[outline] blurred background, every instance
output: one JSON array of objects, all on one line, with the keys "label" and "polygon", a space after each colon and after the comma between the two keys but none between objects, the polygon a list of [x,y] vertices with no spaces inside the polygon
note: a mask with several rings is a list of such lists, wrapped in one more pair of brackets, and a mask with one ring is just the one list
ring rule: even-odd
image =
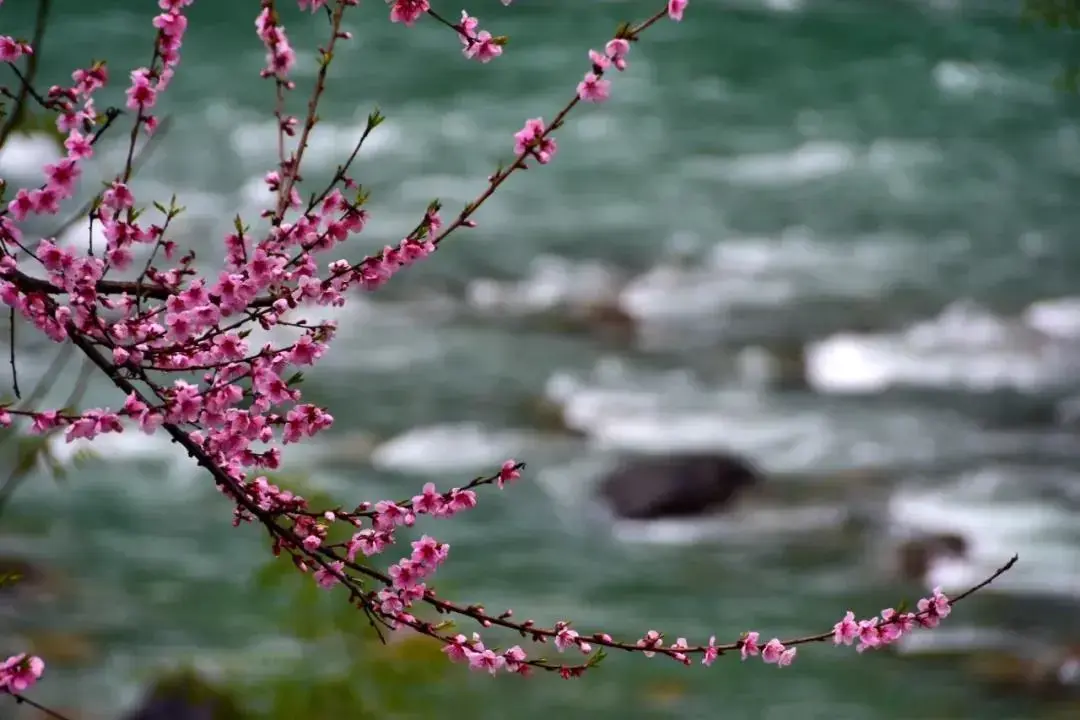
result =
[{"label": "blurred background", "polygon": [[[0,561],[24,580],[0,588],[0,650],[41,653],[50,670],[31,696],[75,718],[121,718],[157,683],[195,674],[221,699],[222,717],[727,718],[931,719],[1076,717],[1080,629],[1080,293],[1080,99],[1059,81],[1079,57],[1071,32],[1022,23],[1021,0],[692,0],[684,23],[661,22],[635,45],[606,105],[582,107],[556,135],[560,150],[550,166],[515,175],[435,256],[333,314],[341,329],[324,361],[307,376],[305,399],[328,406],[337,423],[318,443],[288,447],[283,479],[322,504],[408,497],[430,480],[448,489],[513,457],[528,463],[523,480],[505,493],[483,492],[475,512],[417,528],[452,544],[435,586],[453,599],[636,639],[651,628],[698,643],[758,628],[766,639],[823,631],[850,609],[862,617],[923,595],[935,582],[957,592],[1019,553],[1020,564],[933,632],[869,657],[829,646],[805,647],[788,670],[723,657],[712,669],[615,654],[582,680],[490,678],[447,664],[429,641],[399,638],[380,647],[358,612],[272,559],[258,526],[231,527],[231,507],[202,472],[163,438],[124,433],[86,446],[6,437],[0,452],[13,489],[0,517]],[[348,15],[355,40],[339,47],[307,162],[312,186],[347,155],[376,105],[388,118],[363,149],[354,174],[371,192],[369,228],[347,251],[353,259],[405,236],[435,197],[451,218],[481,191],[527,117],[552,118],[619,21],[647,17],[656,1],[514,2],[475,0],[467,8],[490,32],[511,36],[504,56],[486,66],[464,59],[454,34],[426,18],[412,29],[389,23],[382,3],[371,1]],[[276,158],[272,85],[256,80],[264,55],[252,27],[257,3],[201,2],[192,7],[181,67],[160,108],[174,121],[138,174],[137,198],[185,205],[174,237],[212,267],[235,212],[253,222],[267,197],[261,179]],[[611,523],[591,500],[597,479],[626,456],[691,450],[733,451],[762,467],[769,497],[715,520]],[[38,84],[62,83],[92,59],[108,59],[113,81],[97,105],[121,105],[128,71],[148,62],[153,2],[55,0]],[[41,382],[39,407],[121,405],[118,391],[82,371],[79,358],[20,329],[18,359],[23,394]],[[48,135],[16,134],[0,152],[0,173],[12,186],[33,183],[58,149]],[[290,38],[299,51],[297,109],[306,98],[325,24],[281,3]],[[127,124],[101,143],[82,201],[122,165]],[[36,2],[7,0],[2,32],[29,38]],[[948,536],[967,549],[950,559],[935,551]],[[86,245],[83,224],[64,232],[63,243]],[[453,19],[459,6],[434,4]]]}]

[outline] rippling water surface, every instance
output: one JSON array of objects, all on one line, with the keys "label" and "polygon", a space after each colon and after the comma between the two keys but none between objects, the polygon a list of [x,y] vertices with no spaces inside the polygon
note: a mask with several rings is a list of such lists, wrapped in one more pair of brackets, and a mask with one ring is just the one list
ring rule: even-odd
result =
[{"label": "rippling water surface", "polygon": [[[558,134],[559,154],[550,166],[517,175],[434,258],[336,313],[342,332],[307,387],[338,419],[327,446],[296,450],[285,459],[344,502],[407,495],[427,481],[456,484],[512,455],[528,462],[527,481],[505,494],[483,494],[476,513],[436,529],[454,548],[442,580],[460,599],[513,607],[518,615],[638,636],[651,627],[675,637],[733,639],[750,626],[783,637],[828,627],[849,607],[865,615],[923,590],[888,578],[874,549],[888,528],[961,531],[972,544],[971,566],[942,566],[934,580],[958,588],[1019,551],[1022,564],[949,622],[960,632],[1011,629],[1063,643],[1080,637],[1080,454],[1075,439],[1080,371],[1080,128],[1077,98],[1054,89],[1072,40],[1019,23],[1019,2],[693,0],[683,24],[661,23],[636,45],[607,105],[582,108]],[[132,703],[152,668],[182,658],[261,671],[292,646],[276,642],[271,604],[249,581],[266,554],[255,528],[232,529],[228,505],[194,466],[165,441],[127,434],[100,444],[103,457],[60,488],[46,480],[27,484],[7,514],[3,547],[50,560],[72,583],[61,604],[12,621],[78,629],[98,647],[94,661],[58,673],[39,692],[88,715]],[[372,192],[372,222],[350,257],[403,237],[435,196],[452,212],[479,194],[526,117],[552,118],[616,23],[652,12],[647,1],[477,3],[468,10],[512,43],[487,67],[464,60],[451,33],[425,20],[410,30],[388,23],[381,2],[366,2],[348,22],[357,39],[339,50],[309,156],[309,177],[326,177],[352,146],[374,105],[388,117],[362,152],[357,175]],[[614,656],[599,673],[575,683],[470,681],[492,694],[483,707],[454,710],[481,717],[579,717],[1046,718],[1061,708],[993,692],[961,664],[810,647],[785,671],[725,658],[710,670]],[[253,220],[265,198],[261,178],[275,156],[271,86],[256,81],[263,54],[251,28],[254,4],[199,1],[193,9],[183,65],[163,103],[176,122],[137,180],[142,196],[166,200],[174,190],[188,210],[175,231],[212,263],[236,211]],[[791,483],[787,510],[746,514],[728,522],[606,527],[588,502],[590,482],[619,454],[703,447],[734,448]],[[106,57],[118,84],[101,103],[120,103],[123,77],[149,57],[149,4],[59,1],[42,62],[50,83],[91,58]],[[885,495],[875,533],[848,535],[836,520],[860,485]],[[568,327],[566,307],[592,302],[615,306],[637,333]],[[0,156],[4,177],[31,183],[50,145],[20,138]],[[542,433],[534,410],[541,398],[559,407],[580,438]],[[33,3],[8,0],[0,16],[4,33],[30,35]],[[285,11],[294,44],[312,49],[321,25]],[[53,348],[25,349],[24,385],[42,375]],[[774,368],[787,357],[805,364],[805,383],[778,383]],[[120,139],[101,146],[100,177],[123,160]],[[302,53],[297,79],[306,86],[316,69],[310,53]],[[110,388],[94,385],[87,401],[119,405]],[[55,385],[59,402],[75,379],[64,374]],[[63,241],[86,243],[84,228]]]}]

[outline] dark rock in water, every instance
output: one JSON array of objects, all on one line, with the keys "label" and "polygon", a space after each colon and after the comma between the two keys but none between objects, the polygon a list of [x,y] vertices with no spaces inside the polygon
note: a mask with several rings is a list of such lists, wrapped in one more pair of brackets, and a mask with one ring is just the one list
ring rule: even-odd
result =
[{"label": "dark rock in water", "polygon": [[983,654],[976,657],[973,662],[975,673],[997,691],[1019,693],[1046,698],[1065,698],[1080,699],[1080,647],[1073,645],[1054,648],[1042,648],[1037,654],[1017,655],[1006,653]]},{"label": "dark rock in water", "polygon": [[227,693],[212,686],[194,674],[181,673],[176,675],[165,677],[155,684],[138,708],[124,717],[123,720],[246,720],[247,716]]},{"label": "dark rock in water", "polygon": [[580,429],[568,424],[564,407],[551,399],[541,397],[529,399],[522,403],[521,415],[526,418],[531,426],[543,432],[555,435],[561,435],[576,438],[584,438],[588,435]]},{"label": "dark rock in water", "polygon": [[601,483],[599,492],[616,516],[626,519],[659,519],[669,517],[689,517],[702,515],[726,507],[741,491],[762,481],[762,475],[748,462],[736,456],[722,453],[712,453],[653,458],[641,458],[630,462],[608,475]]},{"label": "dark rock in water", "polygon": [[906,580],[926,584],[927,574],[934,562],[943,559],[952,559],[961,560],[966,559],[968,552],[968,541],[959,534],[946,532],[921,535],[908,539],[901,543],[897,549],[897,565],[900,576]]},{"label": "dark rock in water", "polygon": [[54,570],[36,562],[22,558],[3,555],[0,559],[0,627],[6,628],[9,620],[15,620],[20,627],[25,627],[23,620],[31,616],[32,611],[58,599],[67,586],[67,579]]},{"label": "dark rock in water", "polygon": [[189,700],[173,697],[150,697],[147,702],[134,713],[127,716],[125,720],[214,720],[213,709],[206,704],[192,704]]}]

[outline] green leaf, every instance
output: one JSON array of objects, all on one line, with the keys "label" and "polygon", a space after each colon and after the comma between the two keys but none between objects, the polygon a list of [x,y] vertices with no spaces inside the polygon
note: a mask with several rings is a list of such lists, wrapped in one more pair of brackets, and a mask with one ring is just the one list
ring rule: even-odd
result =
[{"label": "green leaf", "polygon": [[81,468],[93,461],[100,459],[100,455],[91,448],[87,447],[76,451],[72,456],[71,461],[71,465],[77,469]]},{"label": "green leaf", "polygon": [[254,574],[253,581],[257,588],[264,590],[278,589],[287,583],[287,579],[299,573],[287,555],[283,554],[279,556],[273,557],[258,570]]},{"label": "green leaf", "polygon": [[1080,69],[1076,68],[1069,68],[1064,71],[1055,79],[1054,84],[1055,88],[1061,91],[1075,94],[1080,93]]},{"label": "green leaf", "polygon": [[[300,583],[292,597],[292,610],[289,614],[286,626],[298,639],[305,641],[316,641],[332,635],[335,629],[332,624],[325,621],[320,607],[324,594],[329,596],[330,592],[320,587],[309,574],[303,575],[298,570],[294,570],[298,576],[302,577],[304,582]],[[340,603],[341,597],[336,598]]]},{"label": "green leaf", "polygon": [[49,448],[49,434],[41,435],[20,435],[17,440],[16,461],[12,471],[12,477],[19,477],[27,474],[33,470],[43,458],[51,456],[51,452]]}]

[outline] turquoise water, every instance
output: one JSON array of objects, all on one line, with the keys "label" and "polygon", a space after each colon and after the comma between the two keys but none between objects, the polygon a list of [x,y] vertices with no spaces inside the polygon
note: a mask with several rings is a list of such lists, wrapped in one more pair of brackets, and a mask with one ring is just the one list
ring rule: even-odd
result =
[{"label": "turquoise water", "polygon": [[[475,513],[430,530],[454,547],[441,579],[453,598],[515,608],[515,615],[637,637],[653,627],[675,637],[736,639],[746,628],[784,637],[827,628],[849,608],[866,615],[923,589],[891,580],[867,558],[870,539],[822,525],[802,531],[751,518],[730,536],[688,542],[672,528],[607,528],[582,501],[600,464],[619,452],[720,444],[748,453],[770,470],[805,478],[802,493],[816,499],[813,482],[861,468],[901,483],[883,524],[959,528],[989,567],[1019,551],[1023,563],[997,592],[957,610],[956,627],[1021,628],[1035,638],[1077,639],[1079,463],[1068,400],[1076,386],[1080,310],[1067,302],[1079,278],[1080,100],[1053,88],[1076,45],[1068,35],[1024,27],[1012,2],[693,2],[683,24],[660,23],[636,45],[607,105],[583,108],[559,133],[554,163],[516,176],[433,259],[402,274],[382,294],[357,300],[341,317],[341,337],[307,384],[310,399],[330,406],[339,440],[365,433],[391,442],[370,458],[317,447],[285,460],[344,503],[410,494],[428,480],[456,485],[512,455],[529,463],[525,481],[506,494],[485,493]],[[208,668],[272,674],[294,646],[278,640],[276,602],[250,580],[268,554],[256,528],[231,528],[229,506],[196,469],[167,445],[131,435],[61,487],[39,477],[22,489],[5,517],[5,546],[48,560],[69,582],[59,601],[12,618],[17,631],[41,626],[84,634],[97,647],[94,659],[53,674],[36,696],[93,717],[131,702],[157,668],[195,657]],[[350,258],[405,235],[434,196],[452,213],[479,193],[526,117],[552,117],[618,22],[652,13],[646,2],[502,3],[489,0],[468,7],[491,31],[512,37],[505,55],[486,67],[464,60],[450,31],[425,21],[410,31],[389,23],[381,3],[367,2],[347,23],[358,39],[338,52],[310,155],[309,178],[326,176],[349,150],[375,105],[388,117],[359,161],[357,177],[372,190],[372,221]],[[804,647],[794,668],[782,670],[725,658],[710,670],[617,655],[580,682],[495,680],[453,672],[432,690],[448,708],[429,715],[498,717],[965,718],[1047,717],[1058,709],[1025,697],[993,693],[961,663],[820,648]],[[255,218],[261,177],[273,160],[272,88],[255,80],[263,59],[252,25],[254,4],[200,2],[192,9],[183,65],[163,103],[174,124],[139,176],[141,195],[165,201],[174,190],[189,210],[176,231],[211,263],[235,212]],[[42,79],[55,82],[91,58],[106,57],[117,83],[101,102],[120,104],[125,73],[148,59],[150,6],[59,1],[43,57]],[[484,309],[478,278],[508,283],[510,297],[533,307],[544,292],[565,296],[598,287],[606,273],[634,279],[620,300],[643,328],[636,343],[504,318],[507,308]],[[811,389],[785,389],[757,380],[753,351],[805,345]],[[586,432],[584,441],[536,435],[527,404],[544,395],[557,396]],[[3,32],[29,36],[34,4],[9,0],[0,12]],[[47,157],[25,141],[0,159],[6,177]],[[293,11],[290,36],[297,47],[314,48],[321,25]],[[26,349],[20,379],[30,384],[53,350]],[[119,141],[101,151],[102,178],[123,155]],[[86,402],[118,405],[111,389],[95,383]],[[77,372],[73,363],[56,384],[53,401],[63,401]],[[315,74],[311,53],[302,56],[297,80],[305,87]],[[304,665],[313,676],[334,670],[316,655]]]}]

